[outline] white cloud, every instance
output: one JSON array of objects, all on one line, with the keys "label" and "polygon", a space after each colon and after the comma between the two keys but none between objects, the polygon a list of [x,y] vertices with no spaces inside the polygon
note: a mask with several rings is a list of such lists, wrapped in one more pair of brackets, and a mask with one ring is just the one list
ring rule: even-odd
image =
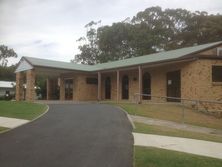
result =
[{"label": "white cloud", "polygon": [[[84,25],[93,20],[97,21],[101,19],[103,25],[112,23],[113,22],[121,21],[128,17],[132,17],[138,12],[152,6],[160,6],[163,8],[185,8],[192,11],[199,10],[203,10],[212,13],[222,13],[222,0],[203,0],[199,1],[187,0],[116,0],[109,1],[105,0],[21,0],[17,1],[13,0],[0,0],[0,9],[1,13],[0,18],[0,44],[4,44],[15,49],[19,56],[31,56],[59,60],[68,61],[74,57],[74,55],[78,53],[78,43],[75,43],[77,39],[85,34]],[[10,59],[11,64],[19,60]]]}]

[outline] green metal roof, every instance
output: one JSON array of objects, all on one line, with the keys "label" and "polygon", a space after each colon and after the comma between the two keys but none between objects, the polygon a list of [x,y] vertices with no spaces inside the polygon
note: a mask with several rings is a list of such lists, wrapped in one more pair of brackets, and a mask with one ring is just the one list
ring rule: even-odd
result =
[{"label": "green metal roof", "polygon": [[54,68],[70,70],[87,71],[92,71],[92,67],[90,65],[76,64],[69,62],[54,61],[54,60],[43,59],[31,57],[24,57],[31,65],[36,66],[45,67]]},{"label": "green metal roof", "polygon": [[83,71],[90,72],[102,70],[106,70],[110,69],[121,68],[125,67],[138,65],[143,64],[149,64],[179,59],[185,57],[183,56],[194,54],[215,46],[222,44],[222,41],[218,42],[217,42],[201,45],[179,49],[151,54],[138,57],[135,57],[122,60],[115,61],[104,63],[93,65],[87,65],[77,64],[65,62],[56,61],[44,59],[35,58],[31,57],[23,57],[34,66],[49,67],[62,69],[73,70]]}]

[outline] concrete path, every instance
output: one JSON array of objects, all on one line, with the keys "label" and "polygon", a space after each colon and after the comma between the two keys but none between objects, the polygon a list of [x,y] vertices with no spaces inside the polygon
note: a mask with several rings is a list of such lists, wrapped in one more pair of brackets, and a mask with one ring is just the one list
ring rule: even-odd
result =
[{"label": "concrete path", "polygon": [[130,115],[130,116],[134,122],[145,123],[143,124],[154,125],[163,126],[171,128],[183,130],[188,131],[202,133],[209,134],[220,135],[222,138],[222,130],[215,129],[203,127],[197,126],[186,124],[178,123],[171,121],[162,120],[150,118],[139,116]]},{"label": "concrete path", "polygon": [[147,146],[160,148],[165,149],[172,150],[189,153],[199,155],[222,159],[222,143],[210,142],[201,140],[189,139],[185,138],[173,137],[164,136],[147,134],[137,133],[133,133],[134,139],[134,145],[139,146]]},{"label": "concrete path", "polygon": [[30,121],[28,120],[20,119],[12,118],[4,117],[0,117],[0,126],[3,127],[10,128],[14,128],[27,123]]},{"label": "concrete path", "polygon": [[6,133],[0,134],[0,166],[3,167],[133,167],[133,141],[132,128],[124,112],[110,105],[92,104],[51,104],[47,113],[37,120],[10,131]]}]

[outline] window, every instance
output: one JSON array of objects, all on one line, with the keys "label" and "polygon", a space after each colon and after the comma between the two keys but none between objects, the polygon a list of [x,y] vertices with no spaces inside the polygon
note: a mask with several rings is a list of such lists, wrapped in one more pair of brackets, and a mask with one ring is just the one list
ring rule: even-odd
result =
[{"label": "window", "polygon": [[212,66],[212,81],[215,82],[222,82],[222,66]]},{"label": "window", "polygon": [[217,56],[222,56],[222,48],[217,48]]},{"label": "window", "polygon": [[86,83],[89,84],[98,84],[98,82],[97,78],[86,78]]}]

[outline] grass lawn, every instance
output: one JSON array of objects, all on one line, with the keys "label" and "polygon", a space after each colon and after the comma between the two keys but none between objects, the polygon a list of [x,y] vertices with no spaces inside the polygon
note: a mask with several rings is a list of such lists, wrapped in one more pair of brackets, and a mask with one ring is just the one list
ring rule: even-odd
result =
[{"label": "grass lawn", "polygon": [[[182,117],[183,119],[181,106],[177,104],[138,104],[140,105],[134,104],[116,104],[121,107],[129,113],[129,114],[159,119],[172,121],[182,123]],[[198,112],[192,111],[192,109],[186,108],[185,109],[185,116],[184,123],[200,126],[218,129],[222,129],[222,119],[220,119]]]},{"label": "grass lawn", "polygon": [[134,159],[135,167],[221,167],[222,165],[222,160],[220,159],[211,158],[207,157],[190,154],[167,150],[149,147],[139,147],[135,146]]},{"label": "grass lawn", "polygon": [[136,129],[134,129],[134,132],[140,133],[153,134],[168,136],[180,137],[196,139],[210,141],[217,142],[221,142],[222,144],[222,138],[221,136],[217,136],[212,134],[206,134],[194,132],[187,131],[170,128],[161,126],[152,125],[142,124],[144,123],[139,123],[135,122]]},{"label": "grass lawn", "polygon": [[42,104],[31,103],[25,102],[7,101],[0,101],[0,116],[6,117],[17,118],[31,120],[35,118],[44,112],[45,112],[46,108],[46,105]]}]

